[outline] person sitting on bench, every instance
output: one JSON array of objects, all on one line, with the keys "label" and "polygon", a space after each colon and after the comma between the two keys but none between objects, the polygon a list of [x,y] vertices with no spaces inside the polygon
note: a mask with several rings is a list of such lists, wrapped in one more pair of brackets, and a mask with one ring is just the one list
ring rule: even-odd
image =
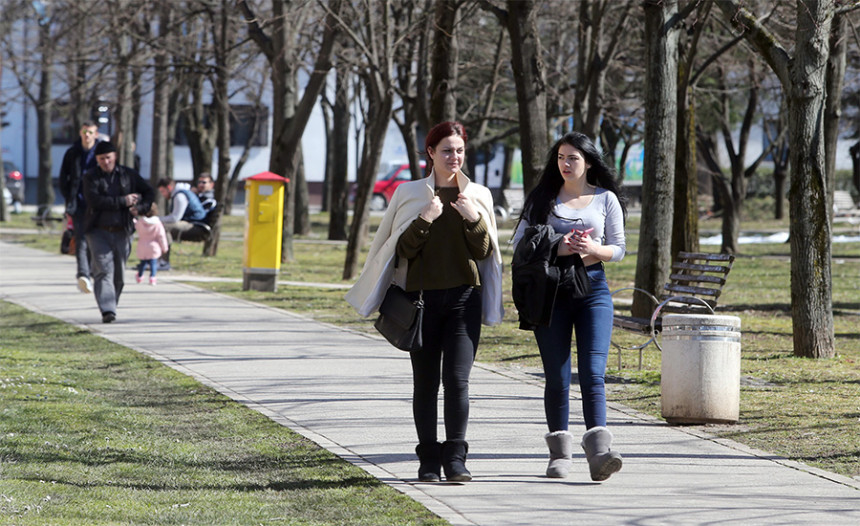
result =
[{"label": "person sitting on bench", "polygon": [[217,203],[214,193],[214,182],[209,172],[204,172],[199,175],[195,186],[191,188],[191,191],[195,193],[200,200],[203,207],[207,212],[207,213],[213,209]]},{"label": "person sitting on bench", "polygon": [[158,190],[165,199],[171,201],[170,214],[160,218],[173,239],[180,240],[183,234],[194,228],[195,224],[205,221],[207,213],[197,195],[187,188],[177,187],[176,182],[167,178],[161,178],[157,184]]}]

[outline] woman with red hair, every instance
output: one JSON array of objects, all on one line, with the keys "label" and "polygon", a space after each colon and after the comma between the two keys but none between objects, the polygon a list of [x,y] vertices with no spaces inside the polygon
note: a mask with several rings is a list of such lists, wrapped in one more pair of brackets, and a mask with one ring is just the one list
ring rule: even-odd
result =
[{"label": "woman with red hair", "polygon": [[[447,481],[470,481],[472,476],[465,465],[469,445],[465,440],[469,411],[469,377],[476,354],[482,324],[495,325],[502,321],[501,264],[492,198],[489,189],[473,182],[463,173],[467,135],[462,125],[456,122],[443,122],[433,127],[427,135],[425,146],[429,172],[427,178],[402,184],[396,190],[374,239],[361,276],[345,298],[365,317],[377,310],[390,283],[395,282],[416,298],[422,290],[425,309],[423,324],[423,349],[410,354],[413,373],[413,413],[419,442],[416,448],[420,463],[418,474],[421,481],[440,481],[443,470]],[[444,388],[443,416],[446,441],[440,442],[437,436],[438,419],[437,405],[440,382]]]}]

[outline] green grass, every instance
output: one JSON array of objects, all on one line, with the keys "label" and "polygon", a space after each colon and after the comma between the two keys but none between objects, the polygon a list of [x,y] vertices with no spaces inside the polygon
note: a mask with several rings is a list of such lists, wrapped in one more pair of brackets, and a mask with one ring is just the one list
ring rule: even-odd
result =
[{"label": "green grass", "polygon": [[[711,433],[848,476],[860,477],[860,271],[860,243],[833,244],[833,299],[837,357],[826,361],[794,358],[790,309],[790,248],[788,244],[743,245],[720,300],[719,312],[741,317],[743,338],[742,357],[741,421],[736,425],[705,426]],[[372,333],[372,319],[361,319],[343,300],[343,290],[281,286],[276,294],[242,290],[238,283],[208,283],[201,286],[268,305],[303,313],[319,320]],[[643,354],[643,370],[638,369],[638,351],[622,351],[620,368],[616,349],[611,350],[608,375],[609,400],[660,417],[660,354],[652,344]],[[477,360],[515,367],[540,368],[539,354],[531,333],[516,329],[516,315],[510,297],[510,283],[504,283],[506,319],[500,327],[484,327]],[[341,283],[345,246],[312,242],[324,238],[325,215],[316,215],[312,236],[295,244],[296,262],[282,265],[280,279],[288,280]],[[233,235],[221,241],[217,258],[201,258],[199,244],[174,245],[174,272],[240,278],[241,274],[241,218],[230,218]],[[611,289],[634,284],[638,238],[638,218],[632,216],[628,224],[628,256],[621,262],[606,266]],[[17,241],[56,252],[60,236],[56,232],[47,242],[43,236],[16,236]],[[744,223],[744,231],[787,230],[787,221],[764,220]],[[719,219],[702,220],[701,231],[720,231]],[[617,331],[615,336],[618,342],[630,344],[642,340]],[[506,269],[511,257],[511,249],[502,243],[503,257]],[[835,233],[849,231],[852,227],[836,224]],[[719,247],[701,247],[707,251],[716,251]]]},{"label": "green grass", "polygon": [[0,301],[0,491],[0,523],[17,525],[236,524],[447,524],[419,504],[297,434],[258,413],[141,354],[109,342],[81,329]]}]

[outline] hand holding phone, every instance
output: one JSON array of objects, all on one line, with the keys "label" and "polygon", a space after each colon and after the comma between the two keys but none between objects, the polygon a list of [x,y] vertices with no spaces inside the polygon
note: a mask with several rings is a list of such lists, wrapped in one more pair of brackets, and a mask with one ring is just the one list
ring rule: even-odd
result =
[{"label": "hand holding phone", "polygon": [[594,229],[593,227],[592,227],[585,230],[579,230],[575,228],[570,231],[580,238],[591,233]]}]

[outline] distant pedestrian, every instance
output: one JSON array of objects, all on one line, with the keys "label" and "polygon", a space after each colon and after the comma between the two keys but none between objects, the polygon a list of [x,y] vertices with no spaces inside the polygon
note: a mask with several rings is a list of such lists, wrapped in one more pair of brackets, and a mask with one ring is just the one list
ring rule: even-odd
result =
[{"label": "distant pedestrian", "polygon": [[90,265],[90,258],[85,233],[85,227],[86,205],[83,187],[83,174],[96,167],[95,146],[101,142],[98,136],[98,127],[94,122],[86,121],[81,126],[79,130],[79,137],[64,155],[59,175],[59,189],[65,200],[65,215],[71,219],[75,242],[76,272],[76,279],[79,290],[84,293],[92,293],[93,287]]},{"label": "distant pedestrian", "polygon": [[154,197],[154,190],[138,173],[129,167],[117,165],[116,148],[112,142],[102,142],[95,147],[95,155],[98,166],[84,176],[84,191],[87,204],[86,225],[86,236],[93,258],[94,292],[104,323],[112,323],[116,318],[117,305],[124,285],[124,274],[131,247],[131,237],[134,231],[133,218],[146,212],[151,207]]},{"label": "distant pedestrian", "polygon": [[[410,353],[413,375],[413,413],[419,442],[416,448],[420,463],[418,475],[420,481],[439,481],[443,470],[447,481],[470,481],[471,474],[465,465],[468,449],[466,434],[469,412],[469,378],[477,350],[482,324],[495,325],[502,321],[501,262],[492,198],[489,189],[471,181],[463,172],[467,136],[462,124],[445,122],[432,127],[426,138],[425,150],[430,168],[429,176],[421,180],[403,183],[395,191],[372,243],[362,274],[346,298],[364,317],[378,310],[390,282],[395,281],[416,299],[422,290],[425,309],[423,321],[423,350]],[[444,386],[444,424],[446,439],[442,444],[437,439],[439,382]],[[395,258],[401,262],[395,270]]]},{"label": "distant pedestrian", "polygon": [[158,216],[158,205],[154,202],[145,216],[134,220],[136,230],[138,235],[137,248],[137,256],[141,260],[138,266],[136,278],[137,284],[142,282],[144,272],[148,266],[150,270],[149,284],[154,286],[157,282],[158,259],[169,250],[169,246],[166,231]]},{"label": "distant pedestrian", "polygon": [[[527,302],[537,297],[546,297],[551,303],[551,318],[534,329],[545,373],[544,406],[549,433],[545,437],[550,453],[547,477],[566,478],[572,463],[573,440],[568,428],[571,373],[571,341],[575,330],[577,353],[577,367],[586,430],[581,443],[587,457],[592,480],[603,481],[622,468],[622,459],[619,453],[611,449],[612,435],[606,426],[605,373],[613,324],[613,306],[604,271],[604,262],[622,260],[626,249],[624,226],[625,210],[613,172],[589,138],[581,133],[569,133],[556,142],[550,151],[546,166],[536,186],[527,196],[514,238],[515,246],[524,242],[527,226],[548,225],[547,229],[530,229],[532,236],[526,248],[533,253],[539,231],[548,232],[553,249],[548,255],[550,266],[562,269],[557,291],[543,296],[534,288],[525,292]],[[578,263],[585,267],[591,291],[574,290],[569,272]]]}]

